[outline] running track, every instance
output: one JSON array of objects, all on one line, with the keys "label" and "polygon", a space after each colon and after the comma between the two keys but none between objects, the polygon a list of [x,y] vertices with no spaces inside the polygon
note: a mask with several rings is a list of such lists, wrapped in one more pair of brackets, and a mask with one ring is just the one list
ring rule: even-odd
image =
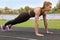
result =
[{"label": "running track", "polygon": [[34,32],[34,28],[13,28],[13,30],[11,32],[7,31],[6,32],[2,32],[0,28],[0,40],[60,40],[60,30],[52,29],[50,29],[48,30],[54,32],[54,34],[46,34],[44,30],[45,29],[39,29],[39,33],[40,32],[46,36],[42,37],[39,37],[35,36]]}]

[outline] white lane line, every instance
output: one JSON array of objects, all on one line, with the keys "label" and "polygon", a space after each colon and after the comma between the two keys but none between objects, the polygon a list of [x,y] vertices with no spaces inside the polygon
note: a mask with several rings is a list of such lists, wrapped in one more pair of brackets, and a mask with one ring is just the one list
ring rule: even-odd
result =
[{"label": "white lane line", "polygon": [[18,37],[10,36],[0,35],[0,37],[4,37],[11,38],[21,39],[32,40],[36,40],[38,39],[28,38],[22,37]]}]

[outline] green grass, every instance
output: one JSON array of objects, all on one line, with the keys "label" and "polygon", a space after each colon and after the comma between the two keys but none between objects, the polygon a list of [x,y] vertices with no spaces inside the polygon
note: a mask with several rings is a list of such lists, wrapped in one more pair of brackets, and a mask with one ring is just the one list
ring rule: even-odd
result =
[{"label": "green grass", "polygon": [[[60,20],[48,20],[48,28],[51,29],[60,29]],[[17,27],[23,27],[30,28],[34,28],[34,20],[29,20],[26,22],[14,25],[12,26]],[[44,24],[42,20],[40,20],[39,23],[39,28],[44,28]],[[2,25],[6,23],[8,21],[4,20],[0,20],[0,25]]]}]

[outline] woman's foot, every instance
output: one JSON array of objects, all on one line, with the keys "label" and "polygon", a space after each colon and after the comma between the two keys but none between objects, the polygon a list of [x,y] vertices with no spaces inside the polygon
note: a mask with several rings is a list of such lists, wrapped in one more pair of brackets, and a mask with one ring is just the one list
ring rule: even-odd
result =
[{"label": "woman's foot", "polygon": [[36,34],[36,36],[44,37],[43,36],[45,35],[41,34]]}]

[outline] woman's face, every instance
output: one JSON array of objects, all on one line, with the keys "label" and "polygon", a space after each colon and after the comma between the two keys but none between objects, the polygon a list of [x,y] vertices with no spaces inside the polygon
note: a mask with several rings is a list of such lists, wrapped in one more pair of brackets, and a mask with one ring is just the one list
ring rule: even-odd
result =
[{"label": "woman's face", "polygon": [[51,11],[52,7],[52,5],[47,6],[45,7],[46,11]]}]

